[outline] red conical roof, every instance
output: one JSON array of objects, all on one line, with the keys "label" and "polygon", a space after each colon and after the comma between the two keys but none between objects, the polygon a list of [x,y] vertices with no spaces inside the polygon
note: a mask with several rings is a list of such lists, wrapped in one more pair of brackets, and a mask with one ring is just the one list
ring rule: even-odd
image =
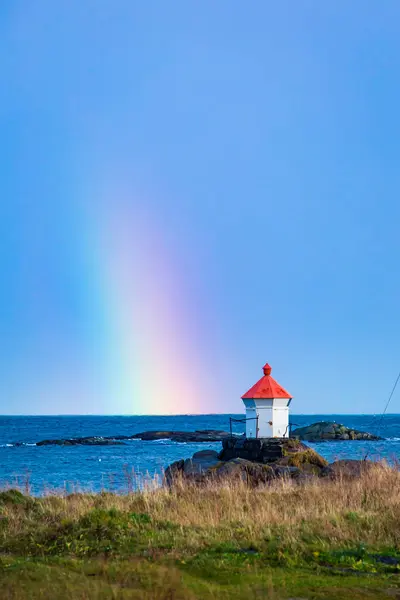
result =
[{"label": "red conical roof", "polygon": [[242,399],[259,399],[282,398],[293,398],[283,387],[278,384],[276,380],[272,378],[270,374],[272,369],[268,363],[263,367],[264,375],[257,383],[242,396]]}]

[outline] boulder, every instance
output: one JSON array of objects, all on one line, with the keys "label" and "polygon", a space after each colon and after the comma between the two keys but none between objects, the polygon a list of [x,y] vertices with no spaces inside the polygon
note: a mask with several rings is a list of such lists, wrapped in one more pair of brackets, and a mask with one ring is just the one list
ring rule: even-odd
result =
[{"label": "boulder", "polygon": [[298,467],[282,465],[272,465],[271,467],[274,473],[274,478],[294,479],[298,480],[297,479],[301,476],[302,472]]},{"label": "boulder", "polygon": [[278,478],[295,478],[301,473],[300,469],[290,466],[273,466],[257,463],[240,458],[235,458],[228,461],[218,461],[205,470],[199,470],[195,467],[189,466],[192,459],[177,461],[168,467],[165,472],[165,482],[169,487],[177,483],[202,484],[230,482],[243,482],[252,487],[258,487]]},{"label": "boulder", "polygon": [[226,461],[235,458],[241,458],[255,462],[267,464],[271,463],[287,455],[308,450],[308,447],[299,440],[288,438],[228,438],[222,441],[222,450],[219,455],[220,460]]},{"label": "boulder", "polygon": [[212,450],[202,450],[194,454],[192,458],[186,459],[183,466],[183,472],[185,476],[196,475],[200,475],[205,472],[209,469],[219,464],[219,460],[217,451]]},{"label": "boulder", "polygon": [[286,455],[276,461],[275,464],[280,467],[289,467],[298,469],[300,472],[319,476],[328,465],[328,463],[324,458],[311,448],[306,447],[306,449],[302,451],[292,452],[287,452]]},{"label": "boulder", "polygon": [[377,468],[383,468],[382,463],[370,461],[371,460],[341,459],[343,460],[338,460],[326,466],[321,472],[321,477],[328,477],[332,479],[342,478],[347,479],[353,479],[371,471]]},{"label": "boulder", "polygon": [[370,441],[383,439],[368,432],[364,432],[349,428],[339,423],[322,421],[311,425],[294,429],[291,434],[292,437],[301,440],[309,441],[313,442],[339,440],[366,440]]},{"label": "boulder", "polygon": [[181,459],[176,461],[167,467],[164,474],[164,480],[166,484],[170,487],[174,484],[183,480],[183,471],[185,460]]},{"label": "boulder", "polygon": [[240,480],[246,483],[251,487],[255,487],[268,482],[277,477],[277,476],[273,468],[267,465],[253,462],[240,458],[235,458],[226,462],[221,462],[211,471],[206,474],[211,480],[223,480],[236,481]]},{"label": "boulder", "polygon": [[244,482],[251,487],[258,487],[278,478],[286,478],[295,479],[300,481],[307,478],[320,475],[322,470],[328,466],[327,461],[316,452],[298,440],[288,439],[260,439],[227,440],[223,441],[223,449],[219,455],[215,451],[206,450],[195,453],[191,459],[181,460],[171,464],[165,471],[165,483],[170,486],[178,482],[201,484],[230,480]]}]

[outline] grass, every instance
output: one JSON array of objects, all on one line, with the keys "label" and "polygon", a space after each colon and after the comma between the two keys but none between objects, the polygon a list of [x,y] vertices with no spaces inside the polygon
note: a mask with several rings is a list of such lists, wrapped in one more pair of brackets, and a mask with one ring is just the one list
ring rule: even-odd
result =
[{"label": "grass", "polygon": [[334,599],[400,598],[400,472],[386,467],[379,466],[355,480],[315,480],[300,484],[284,481],[253,490],[238,482],[199,488],[179,485],[171,491],[162,489],[124,495],[105,493],[33,498],[14,490],[0,492],[0,596],[1,600],[40,599],[193,599]]}]

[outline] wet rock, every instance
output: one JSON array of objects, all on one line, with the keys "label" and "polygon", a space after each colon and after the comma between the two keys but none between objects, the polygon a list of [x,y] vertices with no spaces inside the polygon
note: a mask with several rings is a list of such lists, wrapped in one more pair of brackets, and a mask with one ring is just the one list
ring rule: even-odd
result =
[{"label": "wet rock", "polygon": [[100,437],[84,437],[80,438],[44,440],[37,442],[36,446],[43,446],[52,445],[65,446],[84,445],[97,446],[120,445],[124,445],[124,443],[115,439],[112,439]]},{"label": "wet rock", "polygon": [[291,436],[296,439],[314,442],[322,441],[343,440],[366,440],[373,441],[383,439],[368,432],[364,432],[349,428],[339,423],[321,421],[308,426],[297,428],[292,431]]},{"label": "wet rock", "polygon": [[230,433],[219,430],[198,430],[193,432],[187,431],[146,431],[132,435],[130,439],[140,439],[144,441],[153,441],[161,439],[169,439],[175,442],[219,442],[230,437]]},{"label": "wet rock", "polygon": [[195,432],[167,431],[148,431],[131,435],[101,436],[93,436],[65,439],[53,439],[43,440],[37,443],[36,446],[53,445],[69,446],[74,445],[120,445],[125,441],[136,439],[140,439],[146,441],[153,441],[163,439],[169,439],[175,442],[220,442],[231,436],[229,432],[214,430],[200,430]]}]

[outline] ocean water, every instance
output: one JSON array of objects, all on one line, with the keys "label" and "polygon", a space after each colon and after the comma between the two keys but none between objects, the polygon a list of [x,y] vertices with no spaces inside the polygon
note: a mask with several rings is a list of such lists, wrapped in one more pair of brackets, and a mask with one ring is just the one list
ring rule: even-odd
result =
[{"label": "ocean water", "polygon": [[[54,416],[45,417],[0,416],[0,487],[18,486],[35,494],[58,492],[93,491],[107,490],[119,492],[126,491],[156,477],[161,478],[164,468],[173,461],[189,457],[198,450],[209,448],[219,451],[221,443],[176,443],[166,439],[152,442],[137,440],[128,441],[122,446],[35,446],[36,442],[45,439],[97,436],[129,435],[148,430],[187,430],[212,429],[229,430],[229,416],[240,418],[244,415],[183,415],[183,416]],[[341,458],[361,458],[397,460],[400,454],[400,415],[386,415],[380,424],[380,416],[364,415],[291,415],[291,423],[301,426],[322,420],[335,421],[357,429],[378,433],[386,439],[375,442],[349,441],[309,444],[329,461]],[[243,432],[243,424],[235,424],[234,431]],[[16,442],[23,444],[15,446]]]}]

